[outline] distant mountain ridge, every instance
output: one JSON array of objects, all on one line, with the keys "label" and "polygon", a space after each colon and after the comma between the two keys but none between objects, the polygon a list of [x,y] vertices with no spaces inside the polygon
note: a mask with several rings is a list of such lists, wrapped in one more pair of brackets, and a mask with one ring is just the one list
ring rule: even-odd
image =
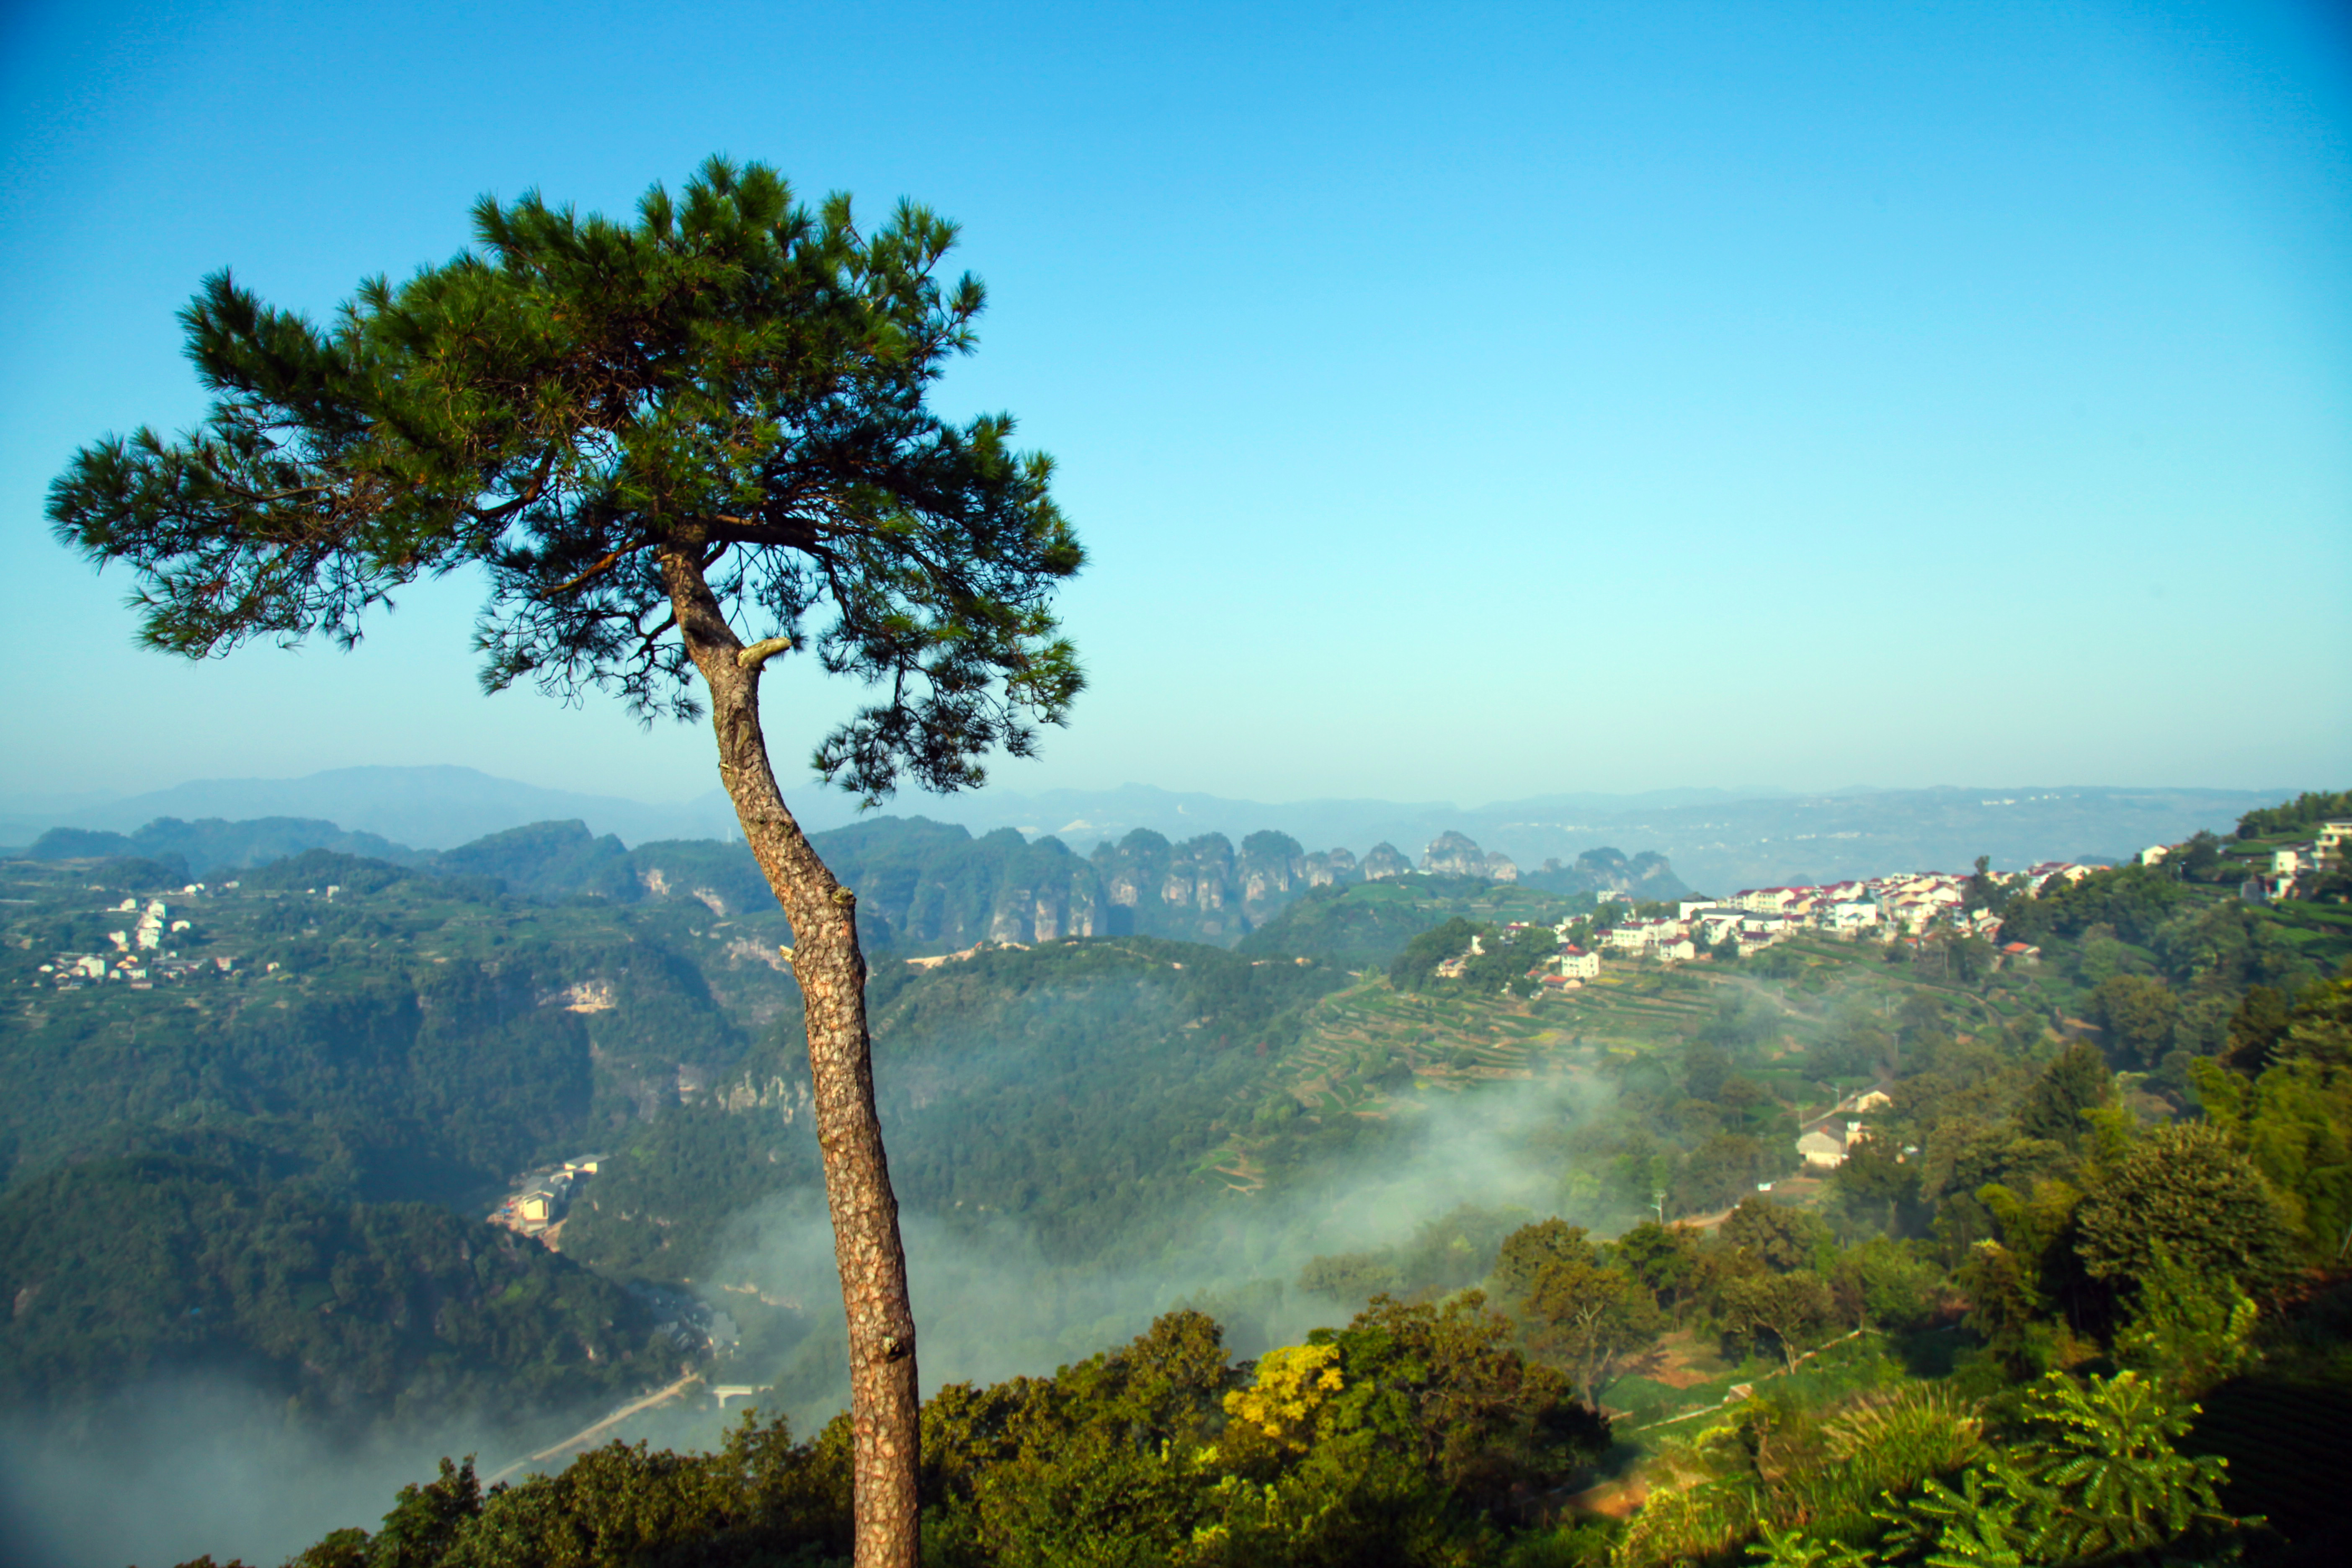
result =
[{"label": "distant mountain ridge", "polygon": [[[1082,854],[1142,828],[1179,844],[1214,832],[1237,844],[1262,831],[1366,858],[1382,841],[1412,852],[1454,830],[1528,868],[1608,846],[1664,854],[1687,883],[1717,895],[1743,887],[1836,879],[1923,868],[1962,869],[1983,853],[2005,868],[2053,858],[2120,858],[2149,844],[2178,842],[2201,828],[2226,832],[2239,816],[2294,792],[2069,786],[1851,790],[1805,795],[1763,788],[1667,790],[1640,795],[1561,794],[1463,808],[1446,804],[1328,799],[1275,805],[1130,784],[1115,790],[1023,793],[1001,788],[906,802],[924,817],[982,836],[1011,827],[1031,840],[1052,836]],[[732,813],[719,792],[672,806],[537,787],[457,767],[339,769],[300,779],[201,781],[99,804],[19,811],[0,801],[0,844],[24,844],[58,826],[131,834],[156,818],[245,820],[280,817],[321,821],[417,849],[446,849],[533,822],[575,820],[625,843],[737,837]],[[805,826],[820,832],[869,821],[845,795],[813,786],[788,792]]]},{"label": "distant mountain ridge", "polygon": [[[926,953],[1076,937],[1141,935],[1232,946],[1310,889],[1409,875],[1412,865],[1384,842],[1360,862],[1345,848],[1309,855],[1287,835],[1260,830],[1235,845],[1214,831],[1177,842],[1141,827],[1083,858],[1052,836],[1032,841],[1010,827],[974,837],[961,825],[886,816],[811,836],[837,875],[859,891],[860,921],[873,948]],[[288,886],[379,881],[408,870],[463,879],[542,901],[584,899],[625,904],[677,898],[700,901],[720,919],[771,905],[772,894],[746,846],[712,839],[656,840],[631,847],[576,819],[513,827],[444,851],[418,850],[318,819],[269,818],[246,823],[160,818],[128,835],[78,828],[52,828],[26,852],[34,861],[108,861],[116,876],[163,887],[238,872]],[[1616,890],[1667,899],[1687,892],[1662,857],[1590,851],[1572,867],[1552,862],[1528,879],[1548,891],[1572,893]],[[1443,834],[1422,857],[1421,870],[1458,879],[1517,881],[1517,868],[1456,833]]]},{"label": "distant mountain ridge", "polygon": [[158,818],[245,820],[278,817],[330,821],[351,831],[423,849],[448,848],[502,830],[538,822],[577,818],[629,842],[677,837],[727,837],[734,829],[733,816],[720,792],[680,805],[659,805],[613,796],[551,789],[503,779],[465,766],[339,768],[293,779],[200,780],[91,805],[27,812],[0,802],[0,843],[27,843],[51,827],[66,826],[128,834]]}]

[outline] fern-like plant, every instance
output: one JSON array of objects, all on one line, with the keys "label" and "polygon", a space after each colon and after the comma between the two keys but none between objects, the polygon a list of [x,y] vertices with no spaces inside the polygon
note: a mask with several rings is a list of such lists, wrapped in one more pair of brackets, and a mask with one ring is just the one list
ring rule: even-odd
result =
[{"label": "fern-like plant", "polygon": [[1922,1563],[1943,1568],[1964,1564],[1976,1568],[2025,1568],[2023,1551],[2033,1532],[2021,1519],[2033,1486],[1998,1459],[1963,1476],[1957,1490],[1931,1479],[1923,1482],[1916,1494],[1877,1515],[1889,1527],[1880,1544],[1881,1561],[1887,1563]]},{"label": "fern-like plant", "polygon": [[2223,1512],[2218,1498],[2226,1461],[2181,1455],[2175,1447],[2199,1411],[2195,1405],[2172,1403],[2160,1385],[2127,1372],[2079,1384],[2063,1373],[2049,1374],[2026,1394],[2027,1433],[2020,1442],[1967,1472],[1957,1490],[1931,1479],[1908,1496],[1873,1511],[1888,1528],[1879,1545],[1885,1562],[1925,1563],[1930,1568],[2028,1563],[2057,1568],[2145,1554],[2194,1531],[2232,1531],[2246,1523]]},{"label": "fern-like plant", "polygon": [[1768,1525],[1761,1530],[1761,1540],[1747,1548],[1749,1560],[1764,1568],[1869,1568],[1871,1558],[1843,1542],[1813,1539],[1797,1528],[1778,1531]]},{"label": "fern-like plant", "polygon": [[1980,1404],[1945,1384],[1913,1384],[1893,1391],[1863,1395],[1826,1424],[1827,1445],[1840,1469],[1858,1479],[1866,1472],[1871,1490],[1905,1490],[1925,1478],[1958,1471],[1974,1459],[1982,1447],[1983,1422]]},{"label": "fern-like plant", "polygon": [[2219,1502],[2227,1461],[2219,1458],[2182,1456],[2173,1445],[2188,1431],[2200,1406],[2168,1402],[2159,1385],[2127,1371],[2081,1384],[2058,1373],[2042,1379],[2026,1396],[2031,1433],[2016,1450],[2019,1472],[2050,1495],[2034,1521],[2032,1550],[2037,1561],[2070,1563],[2146,1550],[2180,1536],[2198,1524],[2234,1525]]}]

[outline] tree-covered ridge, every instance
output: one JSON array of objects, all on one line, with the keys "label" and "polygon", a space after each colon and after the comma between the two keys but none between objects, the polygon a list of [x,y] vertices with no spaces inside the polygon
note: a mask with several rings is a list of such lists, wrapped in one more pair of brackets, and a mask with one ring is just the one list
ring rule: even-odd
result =
[{"label": "tree-covered ridge", "polygon": [[314,850],[177,905],[191,929],[169,934],[170,952],[196,964],[190,975],[146,991],[121,982],[68,986],[39,972],[54,952],[108,951],[108,930],[126,924],[78,869],[19,871],[0,965],[18,1000],[0,1029],[0,1061],[27,1092],[0,1107],[0,1145],[13,1180],[58,1161],[106,1151],[150,1125],[246,1131],[345,1173],[355,1196],[457,1195],[632,1120],[648,1100],[675,1100],[677,1065],[731,1061],[789,982],[730,946],[741,926],[763,954],[782,931],[780,918],[719,931],[700,903],[625,916],[594,906],[547,906],[503,896],[478,879],[420,876]]},{"label": "tree-covered ridge", "polygon": [[1318,887],[1241,942],[1238,951],[1253,955],[1302,956],[1351,969],[1385,968],[1412,940],[1452,918],[1474,924],[1553,923],[1597,907],[1591,891],[1553,892],[1529,882],[1499,883],[1465,878],[1417,876],[1352,884]]},{"label": "tree-covered ridge", "polygon": [[[895,1131],[894,1176],[912,1205],[935,1214],[1010,1217],[1054,1258],[1150,1257],[1204,1192],[1197,1173],[1232,1123],[1246,1118],[1252,1085],[1298,1040],[1312,1004],[1348,980],[1326,966],[1255,963],[1217,949],[1139,939],[987,952],[928,970],[901,965],[877,974],[871,989],[880,1100]],[[787,1046],[763,1068],[747,1063],[743,1100],[664,1118],[631,1147],[565,1232],[568,1250],[621,1273],[671,1279],[706,1268],[730,1219],[755,1201],[806,1184],[806,1140],[795,1137],[798,1077]],[[747,1104],[767,1072],[767,1104]]]},{"label": "tree-covered ridge", "polygon": [[333,823],[317,819],[278,817],[229,821],[214,817],[191,822],[162,816],[129,834],[74,828],[54,828],[44,833],[24,854],[35,860],[143,858],[175,867],[183,877],[232,874],[318,848],[399,863],[413,863],[427,858],[372,833],[346,831]]},{"label": "tree-covered ridge", "polygon": [[249,1171],[199,1155],[156,1153],[80,1162],[0,1194],[0,1295],[13,1309],[0,1322],[0,1400],[17,1412],[77,1411],[161,1372],[232,1376],[286,1401],[289,1416],[350,1438],[374,1426],[472,1413],[511,1426],[673,1369],[679,1356],[646,1304],[593,1272],[514,1236],[429,1205],[352,1203],[316,1194],[302,1182],[257,1183]]},{"label": "tree-covered ridge", "polygon": [[2252,839],[2305,833],[2327,820],[2352,818],[2352,791],[2305,792],[2292,801],[2248,812],[2241,817],[2235,835],[2239,839]]}]

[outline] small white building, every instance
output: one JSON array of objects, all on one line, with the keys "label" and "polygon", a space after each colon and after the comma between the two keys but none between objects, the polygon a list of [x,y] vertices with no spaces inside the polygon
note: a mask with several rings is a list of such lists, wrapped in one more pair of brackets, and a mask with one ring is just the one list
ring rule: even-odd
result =
[{"label": "small white building", "polygon": [[1803,1134],[1797,1142],[1797,1150],[1807,1166],[1826,1169],[1834,1168],[1842,1164],[1845,1157],[1845,1145],[1843,1141],[1825,1131],[1818,1130]]},{"label": "small white building", "polygon": [[1698,918],[1699,938],[1713,946],[1738,935],[1744,917],[1741,911],[1734,910],[1717,910],[1706,912]]},{"label": "small white building", "polygon": [[1588,980],[1598,978],[1601,969],[1600,955],[1570,946],[1563,950],[1555,960],[1557,973],[1565,979]]},{"label": "small white building", "polygon": [[1875,926],[1880,917],[1879,906],[1873,900],[1853,900],[1831,903],[1818,917],[1824,928],[1834,932],[1850,933]]}]

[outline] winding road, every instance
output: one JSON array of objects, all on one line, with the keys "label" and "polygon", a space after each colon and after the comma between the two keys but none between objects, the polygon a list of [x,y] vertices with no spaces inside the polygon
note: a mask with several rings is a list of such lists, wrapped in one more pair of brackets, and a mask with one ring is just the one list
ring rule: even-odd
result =
[{"label": "winding road", "polygon": [[688,1373],[674,1383],[620,1407],[593,1425],[550,1447],[514,1462],[484,1479],[486,1487],[513,1475],[530,1465],[549,1459],[571,1450],[586,1447],[605,1433],[632,1415],[677,1397],[689,1387],[704,1381],[699,1373]]}]

